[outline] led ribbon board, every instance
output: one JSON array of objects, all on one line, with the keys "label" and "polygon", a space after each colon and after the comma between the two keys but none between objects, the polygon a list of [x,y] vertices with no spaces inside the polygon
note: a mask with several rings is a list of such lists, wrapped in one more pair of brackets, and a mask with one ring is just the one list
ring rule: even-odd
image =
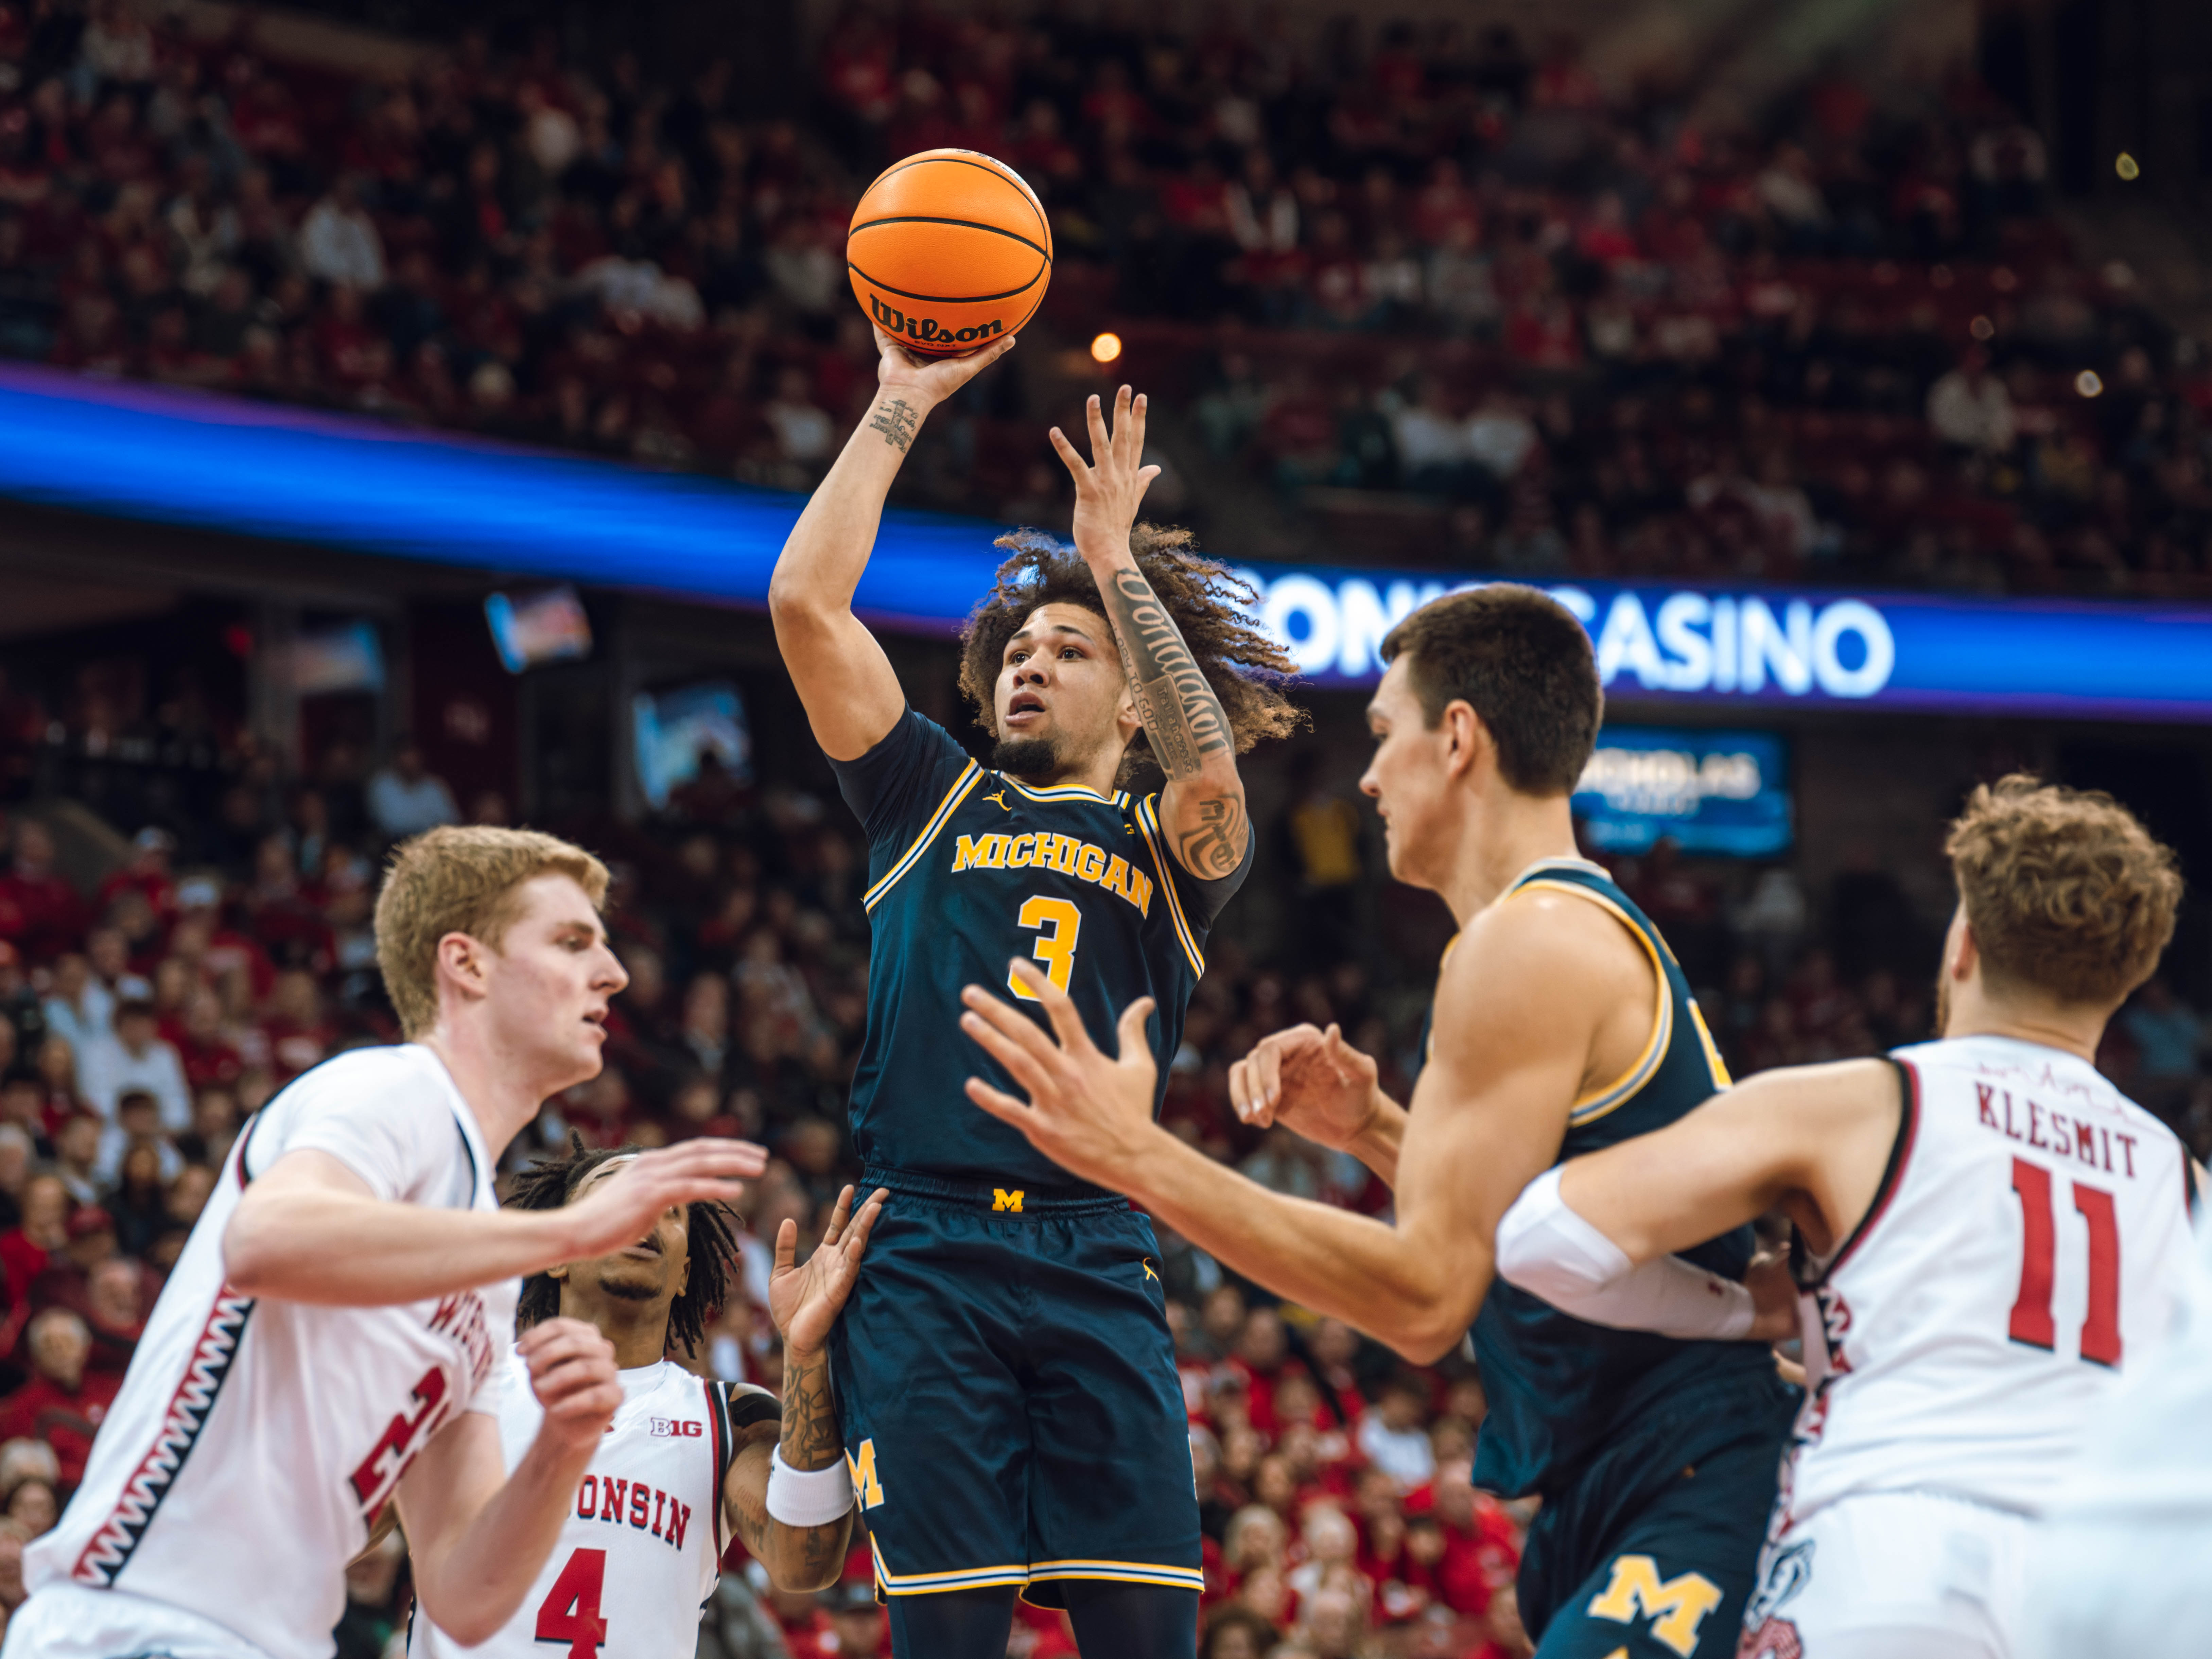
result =
[{"label": "led ribbon board", "polygon": [[1794,812],[1785,776],[1784,738],[1772,732],[1650,728],[1607,724],[1574,793],[1571,805],[1589,846],[1609,851],[1639,853],[1670,838],[1686,853],[1770,858],[1788,850],[1792,840]]},{"label": "led ribbon board", "polygon": [[[804,503],[798,496],[347,417],[13,365],[0,367],[0,496],[120,518],[210,529],[495,572],[662,592],[748,606],[763,604],[775,556]],[[1543,582],[1589,627],[1609,693],[1615,700],[1680,702],[1750,710],[1759,706],[1971,712],[2145,720],[2212,720],[2212,606],[1942,598],[1844,592]],[[1263,566],[1249,572],[1261,590],[1261,616],[1317,684],[1352,687],[1374,682],[1382,635],[1415,605],[1462,583],[1431,574]],[[935,634],[957,627],[997,568],[996,526],[979,519],[889,512],[855,606],[879,624]]]}]

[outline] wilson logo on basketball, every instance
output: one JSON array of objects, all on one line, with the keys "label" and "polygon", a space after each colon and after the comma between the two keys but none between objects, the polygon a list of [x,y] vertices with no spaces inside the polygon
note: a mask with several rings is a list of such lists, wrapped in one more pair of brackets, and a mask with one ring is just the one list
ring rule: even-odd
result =
[{"label": "wilson logo on basketball", "polygon": [[890,334],[904,334],[914,341],[939,343],[949,341],[964,343],[994,337],[1003,331],[1002,319],[995,318],[977,325],[955,329],[943,326],[934,319],[911,317],[872,295],[867,296],[873,319]]}]

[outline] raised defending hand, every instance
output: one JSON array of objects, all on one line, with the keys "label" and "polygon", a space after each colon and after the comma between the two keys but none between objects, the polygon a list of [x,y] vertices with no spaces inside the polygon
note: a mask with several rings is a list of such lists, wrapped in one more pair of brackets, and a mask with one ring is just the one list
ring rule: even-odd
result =
[{"label": "raised defending hand", "polygon": [[823,1346],[855,1282],[867,1238],[890,1194],[886,1189],[877,1189],[855,1216],[854,1212],[854,1187],[843,1188],[820,1244],[804,1267],[796,1265],[797,1224],[790,1217],[782,1221],[775,1238],[769,1286],[769,1313],[788,1351],[816,1352]]},{"label": "raised defending hand", "polygon": [[1017,337],[1010,333],[969,352],[946,357],[910,352],[900,340],[877,326],[872,332],[879,353],[878,385],[884,391],[913,394],[917,420],[928,408],[951,396],[974,376],[1013,348]]},{"label": "raised defending hand", "polygon": [[742,1178],[758,1176],[766,1167],[766,1150],[751,1143],[714,1138],[702,1138],[637,1155],[578,1203],[556,1212],[568,1237],[561,1260],[579,1260],[606,1253],[643,1238],[668,1209],[696,1202],[734,1201],[743,1194]]},{"label": "raised defending hand", "polygon": [[1079,551],[1089,556],[1093,550],[1127,558],[1127,538],[1149,484],[1162,471],[1159,466],[1142,464],[1148,400],[1124,384],[1116,394],[1113,424],[1110,432],[1097,394],[1091,394],[1085,406],[1093,461],[1088,464],[1058,426],[1050,428],[1049,440],[1073,479],[1077,495],[1073,533]]},{"label": "raised defending hand", "polygon": [[1378,1072],[1376,1060],[1344,1042],[1339,1025],[1333,1024],[1324,1031],[1307,1023],[1266,1036],[1245,1059],[1234,1062],[1228,1074],[1232,1103],[1242,1122],[1263,1128],[1279,1124],[1323,1146],[1347,1150],[1374,1118]]},{"label": "raised defending hand", "polygon": [[526,1362],[533,1392],[544,1413],[539,1437],[568,1451],[597,1445],[623,1399],[613,1346],[593,1325],[576,1319],[555,1317],[533,1326],[516,1340],[516,1352]]},{"label": "raised defending hand", "polygon": [[1042,1031],[1028,1015],[976,984],[963,988],[962,1029],[1000,1063],[1030,1097],[1028,1103],[972,1076],[964,1085],[969,1098],[988,1113],[1017,1127],[1039,1151],[1077,1176],[1117,1188],[1152,1131],[1157,1069],[1144,1029],[1154,1000],[1140,997],[1124,1011],[1118,1025],[1118,1057],[1108,1058],[1091,1041],[1071,1000],[1029,958],[1016,958],[1011,970],[1042,1006],[1059,1042]]}]

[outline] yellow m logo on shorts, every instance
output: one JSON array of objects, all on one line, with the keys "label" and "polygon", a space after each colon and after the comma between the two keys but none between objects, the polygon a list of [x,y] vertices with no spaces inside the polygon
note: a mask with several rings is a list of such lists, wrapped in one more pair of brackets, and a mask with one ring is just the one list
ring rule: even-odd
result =
[{"label": "yellow m logo on shorts", "polygon": [[1022,1213],[1025,1189],[1005,1189],[994,1188],[993,1211]]},{"label": "yellow m logo on shorts", "polygon": [[1692,1653],[1702,1621],[1723,1599],[1721,1589],[1698,1572],[1688,1571],[1662,1583],[1653,1558],[1647,1555],[1621,1555],[1613,1560],[1609,1587],[1589,1603],[1589,1615],[1626,1624],[1642,1617],[1652,1620],[1651,1636],[1686,1658]]},{"label": "yellow m logo on shorts", "polygon": [[884,1503],[884,1492],[877,1472],[875,1450],[872,1437],[861,1441],[857,1455],[848,1450],[846,1455],[851,1478],[863,1509],[872,1509]]}]

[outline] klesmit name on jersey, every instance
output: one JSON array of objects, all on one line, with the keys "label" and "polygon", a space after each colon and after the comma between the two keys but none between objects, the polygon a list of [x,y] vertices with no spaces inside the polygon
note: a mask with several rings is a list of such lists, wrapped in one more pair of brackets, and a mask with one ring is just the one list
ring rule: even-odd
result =
[{"label": "klesmit name on jersey", "polygon": [[999,833],[958,836],[951,871],[1031,867],[1053,870],[1103,887],[1119,895],[1147,916],[1153,891],[1153,880],[1126,859],[1077,837],[1045,832],[1015,835]]},{"label": "klesmit name on jersey", "polygon": [[[2087,1168],[2136,1177],[2134,1153],[2138,1137],[2069,1116],[1995,1085],[1977,1081],[1974,1085],[1979,1122],[2013,1140],[2063,1157],[2073,1157]],[[2113,1151],[2116,1143],[2120,1148],[2120,1167],[2116,1169]]]},{"label": "klesmit name on jersey", "polygon": [[690,1507],[645,1480],[628,1480],[609,1475],[586,1474],[579,1489],[575,1510],[576,1518],[623,1525],[659,1539],[681,1551],[693,1512]]}]

